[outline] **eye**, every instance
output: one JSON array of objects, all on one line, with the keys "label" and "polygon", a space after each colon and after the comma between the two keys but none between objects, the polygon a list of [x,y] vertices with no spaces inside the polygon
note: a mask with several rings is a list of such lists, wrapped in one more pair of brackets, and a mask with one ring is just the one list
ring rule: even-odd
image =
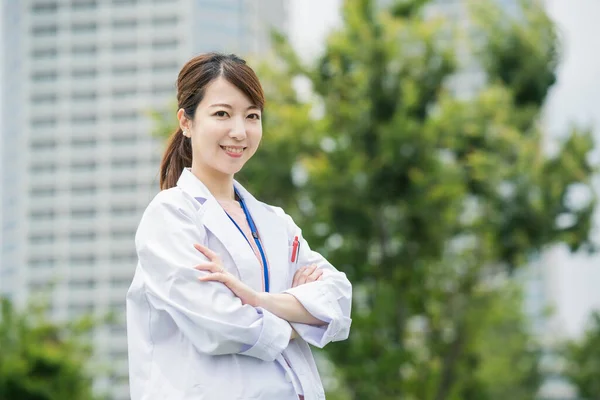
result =
[{"label": "eye", "polygon": [[257,113],[253,113],[248,115],[248,118],[258,120],[260,120],[260,115]]},{"label": "eye", "polygon": [[228,116],[228,113],[225,111],[220,110],[222,111],[218,111],[213,115],[220,117],[224,117]]}]

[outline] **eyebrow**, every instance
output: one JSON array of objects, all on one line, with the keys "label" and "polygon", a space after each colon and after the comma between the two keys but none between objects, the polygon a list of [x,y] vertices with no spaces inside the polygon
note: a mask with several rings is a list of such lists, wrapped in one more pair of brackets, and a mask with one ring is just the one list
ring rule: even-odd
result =
[{"label": "eyebrow", "polygon": [[[224,103],[216,103],[218,104],[213,104],[208,107],[221,107],[230,109],[234,109],[233,108],[231,105]],[[258,106],[254,105],[250,105],[246,110],[254,109],[259,110],[261,109]]]}]

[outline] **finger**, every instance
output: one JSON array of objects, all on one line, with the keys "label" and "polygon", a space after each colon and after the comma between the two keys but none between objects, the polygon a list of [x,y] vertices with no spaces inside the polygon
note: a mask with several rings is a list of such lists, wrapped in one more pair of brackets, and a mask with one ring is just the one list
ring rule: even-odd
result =
[{"label": "finger", "polygon": [[312,282],[316,281],[322,276],[323,272],[324,271],[320,269],[316,269],[312,274],[308,276],[307,280],[308,282]]},{"label": "finger", "polygon": [[220,265],[213,262],[208,262],[210,263],[206,263],[200,264],[194,267],[194,269],[213,273],[219,273],[224,272],[223,268]]},{"label": "finger", "polygon": [[306,283],[307,281],[307,279],[310,274],[306,272],[309,270],[307,268],[298,278],[298,285],[301,285]]},{"label": "finger", "polygon": [[217,273],[210,273],[202,276],[197,279],[200,281],[206,282],[208,281],[212,281],[221,282],[225,284],[227,284],[229,278],[228,274],[220,272],[215,272]]},{"label": "finger", "polygon": [[304,284],[308,282],[309,280],[310,275],[313,273],[316,267],[315,263],[307,267],[301,275],[299,279],[299,284]]},{"label": "finger", "polygon": [[199,244],[194,244],[194,247],[208,258],[211,262],[221,263],[220,257],[218,256],[219,255],[207,247]]},{"label": "finger", "polygon": [[306,270],[307,276],[311,274],[317,269],[317,265],[315,264],[311,264],[311,265],[307,267],[307,272]]},{"label": "finger", "polygon": [[304,265],[303,267],[299,268],[294,275],[292,286],[293,287],[297,286],[299,277],[300,277],[306,268]]}]

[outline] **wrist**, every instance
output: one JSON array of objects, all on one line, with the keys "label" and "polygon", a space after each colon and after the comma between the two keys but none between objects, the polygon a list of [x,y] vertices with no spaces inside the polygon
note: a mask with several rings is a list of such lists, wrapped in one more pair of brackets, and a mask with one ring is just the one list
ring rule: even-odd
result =
[{"label": "wrist", "polygon": [[268,305],[268,300],[270,296],[271,295],[267,292],[258,292],[256,296],[255,304],[252,306],[257,307],[266,308],[267,303]]}]

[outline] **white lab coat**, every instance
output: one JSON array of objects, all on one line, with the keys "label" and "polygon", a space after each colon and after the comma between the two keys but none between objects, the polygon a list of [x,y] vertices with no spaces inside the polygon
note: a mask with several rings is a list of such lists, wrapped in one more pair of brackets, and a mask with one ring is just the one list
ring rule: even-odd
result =
[{"label": "white lab coat", "polygon": [[[320,348],[332,341],[344,340],[349,336],[352,287],[344,273],[338,271],[302,239],[298,264],[290,262],[294,236],[301,236],[301,231],[283,210],[259,202],[236,181],[235,186],[243,198],[260,234],[270,269],[270,291],[274,293],[286,292],[295,296],[313,316],[329,324],[319,327],[296,323],[291,324],[301,338],[289,341],[291,330],[289,323],[266,310],[245,305],[221,282],[200,282],[196,279],[205,273],[192,268],[207,259],[193,247],[194,242],[203,244],[219,254],[226,269],[256,290],[262,290],[262,267],[249,245],[205,186],[188,169],[184,169],[176,187],[162,191],[151,201],[142,218],[136,234],[136,247],[139,260],[133,281],[127,295],[127,320],[131,400],[226,400],[245,399],[268,400],[298,400],[292,381],[300,384],[306,400],[325,399],[324,390],[308,343]],[[316,263],[324,272],[322,280],[290,288],[296,267]]]}]

